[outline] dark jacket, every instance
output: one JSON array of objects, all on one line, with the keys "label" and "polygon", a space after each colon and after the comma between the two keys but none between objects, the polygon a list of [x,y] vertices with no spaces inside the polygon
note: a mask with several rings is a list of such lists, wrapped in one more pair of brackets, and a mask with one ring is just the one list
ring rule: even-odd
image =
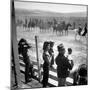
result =
[{"label": "dark jacket", "polygon": [[84,36],[87,34],[87,27],[84,28],[84,33],[81,35]]},{"label": "dark jacket", "polygon": [[70,65],[69,61],[64,55],[60,54],[56,57],[56,61],[55,59],[57,66],[57,72],[58,78],[64,78],[68,77],[69,73],[69,70],[73,69],[72,68],[71,63]]}]

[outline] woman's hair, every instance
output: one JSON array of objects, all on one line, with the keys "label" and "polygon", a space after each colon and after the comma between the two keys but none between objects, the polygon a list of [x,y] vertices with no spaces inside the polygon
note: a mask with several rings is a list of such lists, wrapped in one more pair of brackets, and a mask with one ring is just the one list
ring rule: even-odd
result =
[{"label": "woman's hair", "polygon": [[53,47],[54,46],[54,42],[50,41],[49,44],[50,42],[50,47]]},{"label": "woman's hair", "polygon": [[43,50],[45,51],[50,43],[47,41],[45,41],[43,45]]}]

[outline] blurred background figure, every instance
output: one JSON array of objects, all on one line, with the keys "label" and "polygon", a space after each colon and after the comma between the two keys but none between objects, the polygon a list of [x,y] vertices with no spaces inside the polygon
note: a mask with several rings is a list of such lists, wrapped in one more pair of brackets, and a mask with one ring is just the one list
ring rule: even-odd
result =
[{"label": "blurred background figure", "polygon": [[79,66],[78,70],[73,73],[74,81],[73,85],[87,85],[87,65],[83,64]]}]

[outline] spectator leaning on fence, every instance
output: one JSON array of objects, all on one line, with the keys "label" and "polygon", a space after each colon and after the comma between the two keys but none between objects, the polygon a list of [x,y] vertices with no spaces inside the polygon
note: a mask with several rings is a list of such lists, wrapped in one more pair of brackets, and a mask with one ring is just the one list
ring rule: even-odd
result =
[{"label": "spectator leaning on fence", "polygon": [[22,38],[19,42],[18,47],[19,45],[19,50],[18,48],[19,52],[19,55],[20,53],[23,57],[23,60],[25,64],[25,83],[27,83],[31,81],[29,75],[30,77],[29,73],[31,73],[31,78],[32,76],[32,65],[31,65],[29,57],[27,53],[29,48],[31,48],[31,45],[30,47],[26,40]]},{"label": "spectator leaning on fence", "polygon": [[43,67],[43,80],[42,81],[43,87],[46,87],[48,83],[49,71],[49,69],[51,61],[51,55],[49,53],[50,47],[50,43],[48,42],[44,42],[43,47],[43,58],[44,62]]},{"label": "spectator leaning on fence", "polygon": [[71,64],[69,62],[68,57],[67,59],[64,55],[65,53],[65,49],[63,45],[64,44],[59,44],[61,45],[57,46],[58,52],[58,54],[55,60],[55,61],[57,65],[57,70],[58,82],[58,86],[65,86],[66,82],[66,77],[68,77],[69,73],[68,69],[70,69],[71,71],[72,67]]}]

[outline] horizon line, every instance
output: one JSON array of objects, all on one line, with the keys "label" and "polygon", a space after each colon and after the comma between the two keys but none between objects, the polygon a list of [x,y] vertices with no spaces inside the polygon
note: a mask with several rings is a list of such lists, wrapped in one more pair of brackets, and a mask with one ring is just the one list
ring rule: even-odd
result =
[{"label": "horizon line", "polygon": [[87,11],[78,11],[80,12],[76,11],[78,12],[73,11],[75,12],[62,12],[58,11],[60,12],[55,11],[45,10],[36,9],[32,9],[20,8],[15,8],[15,10],[20,10],[33,11],[40,11],[45,12],[58,13],[86,13],[87,15]]}]

